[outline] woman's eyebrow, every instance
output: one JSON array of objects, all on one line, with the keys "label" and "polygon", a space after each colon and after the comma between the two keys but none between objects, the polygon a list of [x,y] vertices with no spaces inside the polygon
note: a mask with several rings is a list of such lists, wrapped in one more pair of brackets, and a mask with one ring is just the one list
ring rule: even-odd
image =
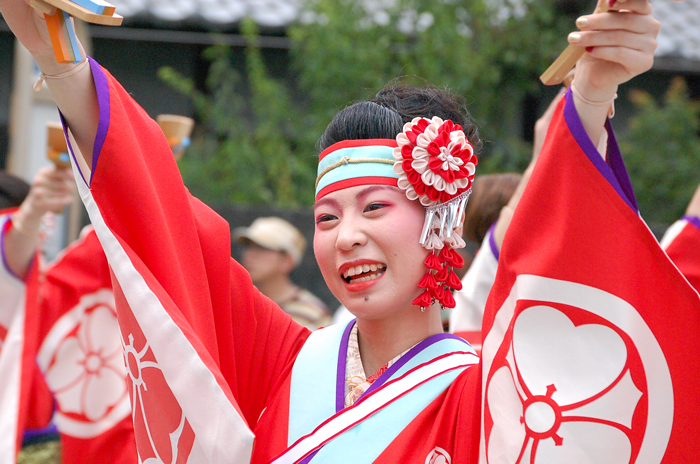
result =
[{"label": "woman's eyebrow", "polygon": [[332,207],[339,208],[339,204],[335,199],[327,197],[324,197],[316,202],[314,205],[314,209],[317,209],[316,208],[324,205],[328,205]]},{"label": "woman's eyebrow", "polygon": [[357,194],[357,199],[362,202],[367,196],[376,191],[383,190],[391,190],[396,187],[384,185],[372,185],[361,191]]}]

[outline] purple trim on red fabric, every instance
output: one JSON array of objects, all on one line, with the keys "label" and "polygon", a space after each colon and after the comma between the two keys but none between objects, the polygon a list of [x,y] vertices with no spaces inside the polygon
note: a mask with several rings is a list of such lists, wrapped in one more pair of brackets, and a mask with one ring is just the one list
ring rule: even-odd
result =
[{"label": "purple trim on red fabric", "polygon": [[109,84],[107,78],[99,64],[93,59],[89,57],[88,58],[93,76],[98,101],[99,113],[99,121],[93,149],[91,172],[91,181],[97,165],[98,159],[107,136],[110,120],[110,101]]},{"label": "purple trim on red fabric", "polygon": [[336,402],[336,412],[339,412],[345,408],[345,383],[346,367],[347,353],[350,333],[357,320],[352,320],[347,325],[342,336],[339,350],[337,366]]},{"label": "purple trim on red fabric", "polygon": [[38,429],[33,429],[25,430],[23,435],[22,444],[28,444],[52,440],[59,439],[60,435],[58,430],[55,424],[51,423],[47,427]]},{"label": "purple trim on red fabric", "polygon": [[611,127],[608,120],[605,127],[608,133],[608,145],[607,162],[603,160],[596,147],[587,134],[578,115],[571,90],[566,91],[565,99],[564,116],[567,126],[584,153],[625,202],[636,212],[638,212],[637,203],[633,193],[629,197],[627,191],[632,192],[631,184]]},{"label": "purple trim on red fabric", "polygon": [[693,225],[697,228],[700,229],[700,217],[696,216],[689,215],[685,215],[682,219],[686,220],[688,222]]},{"label": "purple trim on red fabric", "polygon": [[610,120],[608,118],[605,125],[608,137],[607,146],[606,163],[611,169],[615,177],[618,181],[630,204],[635,211],[639,210],[638,205],[632,184],[615,136]]},{"label": "purple trim on red fabric", "polygon": [[84,183],[89,187],[89,182],[85,179],[84,174],[80,168],[74,153],[70,139],[68,136],[67,128],[68,128],[67,124],[63,115],[59,108],[59,116],[63,127],[64,135],[66,141],[70,155],[73,159],[74,164],[78,167],[78,171]]},{"label": "purple trim on red fabric", "polygon": [[311,461],[322,448],[320,448],[313,452],[301,461],[300,462],[299,464],[307,464],[311,462]]},{"label": "purple trim on red fabric", "polygon": [[500,252],[496,243],[495,239],[494,234],[496,223],[496,221],[490,228],[488,232],[489,236],[489,243],[492,253],[497,261],[499,260]]},{"label": "purple trim on red fabric", "polygon": [[[99,118],[97,131],[93,148],[91,172],[89,181],[84,177],[84,173],[78,168],[81,177],[87,186],[90,186],[101,150],[107,135],[109,126],[110,110],[109,87],[107,79],[99,64],[95,60],[88,56],[87,58],[91,69],[95,88],[97,94]],[[67,125],[64,117],[59,109],[59,114],[70,154],[77,166],[78,166],[67,131]]]},{"label": "purple trim on red fabric", "polygon": [[416,355],[431,345],[445,339],[454,339],[464,343],[469,346],[468,342],[460,337],[447,333],[442,333],[431,336],[420,342],[412,348],[398,360],[387,369],[358,399],[362,398],[378,388],[388,380],[402,367]]}]

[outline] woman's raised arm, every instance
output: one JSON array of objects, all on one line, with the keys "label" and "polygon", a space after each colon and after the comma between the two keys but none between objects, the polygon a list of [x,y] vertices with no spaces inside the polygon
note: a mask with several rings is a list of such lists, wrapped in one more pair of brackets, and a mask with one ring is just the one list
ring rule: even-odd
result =
[{"label": "woman's raised arm", "polygon": [[[46,82],[76,141],[88,165],[91,166],[92,151],[98,124],[98,111],[97,98],[89,65],[78,63],[63,64],[56,62],[47,27],[42,15],[29,6],[29,0],[0,0],[0,12],[16,37],[32,55],[41,72],[47,77]],[[72,71],[80,66],[77,72]]]},{"label": "woman's raised arm", "polygon": [[598,13],[580,17],[576,22],[580,31],[571,33],[568,38],[570,43],[586,48],[586,53],[577,64],[573,84],[575,103],[582,123],[593,143],[597,144],[603,132],[603,127],[616,94],[619,85],[650,69],[653,63],[653,56],[657,45],[656,38],[661,25],[652,15],[652,7],[648,0],[611,0],[610,11],[603,13]]}]

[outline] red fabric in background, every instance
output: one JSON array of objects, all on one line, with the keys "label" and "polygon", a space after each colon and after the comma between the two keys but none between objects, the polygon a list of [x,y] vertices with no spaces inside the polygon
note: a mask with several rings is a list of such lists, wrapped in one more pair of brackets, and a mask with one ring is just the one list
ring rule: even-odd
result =
[{"label": "red fabric in background", "polygon": [[[97,462],[106,462],[118,464],[132,464],[138,461],[130,411],[118,413],[119,420],[109,418],[116,406],[128,406],[124,365],[111,286],[110,272],[105,255],[94,231],[90,228],[75,242],[68,247],[47,268],[43,275],[36,307],[28,302],[29,314],[39,315],[39,362],[51,392],[56,397],[56,412],[73,421],[67,425],[60,421],[56,422],[61,438],[62,463],[67,464],[79,464]],[[79,405],[69,399],[78,395],[81,399]],[[85,371],[74,371],[77,362]],[[90,429],[86,437],[79,430]],[[107,429],[101,432],[93,431],[99,428]]]},{"label": "red fabric in background", "polygon": [[700,229],[693,223],[687,222],[680,233],[667,245],[665,250],[671,259],[693,287],[700,293]]}]

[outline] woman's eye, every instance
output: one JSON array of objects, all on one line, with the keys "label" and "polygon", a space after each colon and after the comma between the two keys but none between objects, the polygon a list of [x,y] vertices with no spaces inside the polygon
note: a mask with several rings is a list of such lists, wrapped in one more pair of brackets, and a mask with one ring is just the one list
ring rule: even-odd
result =
[{"label": "woman's eye", "polygon": [[316,220],[316,224],[322,223],[323,222],[327,222],[336,219],[336,217],[332,215],[328,214],[323,214],[319,216],[318,216]]},{"label": "woman's eye", "polygon": [[369,212],[378,210],[383,208],[388,205],[382,203],[371,203],[365,207],[365,212]]}]

